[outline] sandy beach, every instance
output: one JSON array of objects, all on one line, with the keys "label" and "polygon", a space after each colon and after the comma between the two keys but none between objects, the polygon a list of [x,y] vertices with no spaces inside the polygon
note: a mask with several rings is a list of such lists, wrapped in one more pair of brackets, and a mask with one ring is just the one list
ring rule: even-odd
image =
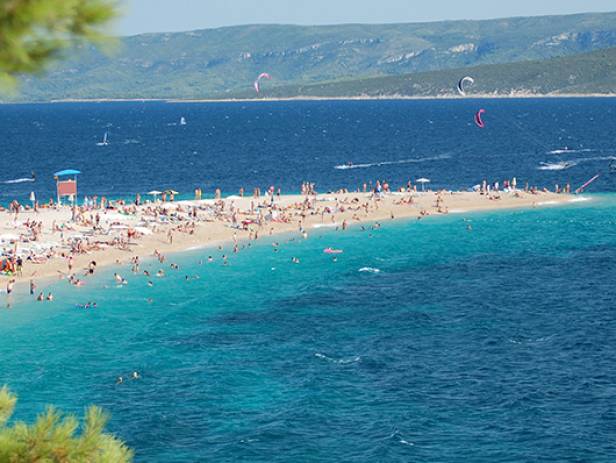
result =
[{"label": "sandy beach", "polygon": [[[232,196],[222,199],[164,202],[146,202],[140,205],[116,203],[103,209],[98,205],[73,209],[69,206],[14,213],[5,212],[0,215],[0,247],[4,251],[3,266],[14,266],[14,272],[3,272],[2,293],[13,278],[16,284],[32,280],[68,279],[72,284],[81,285],[90,273],[104,266],[127,263],[159,254],[165,255],[229,242],[239,252],[239,242],[276,234],[293,232],[309,240],[312,230],[324,227],[342,230],[355,224],[443,215],[512,208],[547,207],[582,199],[572,195],[547,192],[525,192],[519,190],[486,194],[475,192],[396,192],[377,195],[370,193],[344,193],[309,195],[266,195],[259,198]],[[20,260],[22,264],[21,270],[14,264]]]}]

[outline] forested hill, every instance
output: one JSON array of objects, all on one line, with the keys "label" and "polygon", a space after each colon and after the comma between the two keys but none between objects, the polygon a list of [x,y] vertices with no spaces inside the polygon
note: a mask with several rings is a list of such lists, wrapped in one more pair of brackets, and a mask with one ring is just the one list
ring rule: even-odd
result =
[{"label": "forested hill", "polygon": [[407,74],[513,62],[539,60],[582,53],[616,46],[616,12],[560,16],[511,18],[481,21],[451,21],[426,23],[374,25],[297,26],[285,25],[251,25],[177,33],[148,34],[122,38],[116,52],[109,56],[89,47],[74,51],[43,77],[24,77],[19,93],[5,99],[35,101],[74,98],[204,98],[215,96],[234,95],[250,89],[255,78],[260,72],[269,72],[273,79],[264,86],[276,87]]},{"label": "forested hill", "polygon": [[[468,75],[474,77],[475,83],[467,89],[467,96],[509,95],[513,96],[575,94],[616,94],[616,47],[589,53],[545,60],[479,66],[475,67],[418,73],[396,76],[348,80],[320,84],[285,86],[268,89],[263,97],[359,97],[363,96],[376,97],[420,97],[457,95],[456,85],[461,78]],[[254,98],[254,92],[244,91],[234,95],[239,98]]]}]

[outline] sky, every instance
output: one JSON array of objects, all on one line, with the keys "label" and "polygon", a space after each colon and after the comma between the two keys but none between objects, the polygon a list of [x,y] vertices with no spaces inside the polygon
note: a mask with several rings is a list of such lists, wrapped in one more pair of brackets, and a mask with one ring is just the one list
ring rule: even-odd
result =
[{"label": "sky", "polygon": [[262,23],[306,24],[372,23],[415,22],[454,19],[483,19],[514,16],[528,16],[552,14],[565,14],[596,11],[616,11],[616,2],[612,0],[120,0],[122,4],[122,16],[115,25],[115,32],[121,35],[131,35],[147,32],[162,32],[181,31],[235,25]]}]

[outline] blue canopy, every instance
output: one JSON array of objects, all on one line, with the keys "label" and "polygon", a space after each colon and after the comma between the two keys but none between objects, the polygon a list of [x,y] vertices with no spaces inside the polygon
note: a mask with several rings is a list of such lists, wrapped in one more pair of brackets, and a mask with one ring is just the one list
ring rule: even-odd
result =
[{"label": "blue canopy", "polygon": [[68,170],[63,170],[55,173],[54,176],[61,177],[59,176],[76,175],[81,173],[81,172],[77,170],[71,169],[66,169]]}]

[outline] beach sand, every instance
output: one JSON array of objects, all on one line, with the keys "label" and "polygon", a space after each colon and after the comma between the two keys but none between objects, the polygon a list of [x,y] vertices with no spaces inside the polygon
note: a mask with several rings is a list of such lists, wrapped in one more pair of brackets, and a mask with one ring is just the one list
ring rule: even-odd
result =
[{"label": "beach sand", "polygon": [[[303,236],[309,239],[312,230],[325,227],[333,228],[362,223],[382,222],[397,219],[455,214],[460,217],[469,212],[513,208],[547,207],[580,200],[571,195],[542,192],[535,194],[519,191],[515,193],[498,193],[499,199],[491,199],[476,192],[441,192],[441,213],[437,208],[437,193],[389,193],[374,201],[370,193],[350,193],[320,194],[316,196],[286,195],[273,198],[275,206],[272,213],[270,196],[258,198],[230,196],[217,203],[213,200],[148,203],[134,208],[134,214],[123,214],[121,209],[83,211],[82,218],[94,222],[97,212],[100,217],[100,226],[95,231],[93,226],[73,223],[71,207],[22,212],[17,216],[5,212],[0,215],[0,239],[6,255],[12,256],[15,249],[24,259],[22,274],[14,276],[18,283],[34,279],[38,281],[68,277],[68,256],[72,254],[72,273],[78,278],[84,279],[89,262],[95,261],[97,269],[108,265],[129,263],[136,255],[141,259],[153,256],[156,250],[164,255],[256,238],[283,233],[304,231]],[[43,222],[37,241],[28,241],[29,232],[25,224],[29,221]],[[262,204],[262,224],[252,223],[242,228],[242,221],[258,221],[256,213],[249,213],[252,207]],[[151,213],[154,207],[163,208],[177,217],[170,221],[166,215],[156,217]],[[79,253],[70,249],[75,240],[84,242],[87,251]],[[128,229],[144,232],[126,244]],[[27,255],[52,256],[37,263],[27,259]],[[65,224],[62,232],[51,232],[54,224]],[[2,293],[10,277],[5,275],[2,280]],[[197,208],[197,219],[189,217],[190,211]],[[235,212],[236,223],[239,227],[234,228],[231,210]],[[308,197],[310,208],[304,207]],[[413,204],[407,202],[412,195]],[[170,229],[173,240],[169,242]],[[194,222],[194,227],[185,227]],[[179,205],[180,212],[175,212]]]}]

